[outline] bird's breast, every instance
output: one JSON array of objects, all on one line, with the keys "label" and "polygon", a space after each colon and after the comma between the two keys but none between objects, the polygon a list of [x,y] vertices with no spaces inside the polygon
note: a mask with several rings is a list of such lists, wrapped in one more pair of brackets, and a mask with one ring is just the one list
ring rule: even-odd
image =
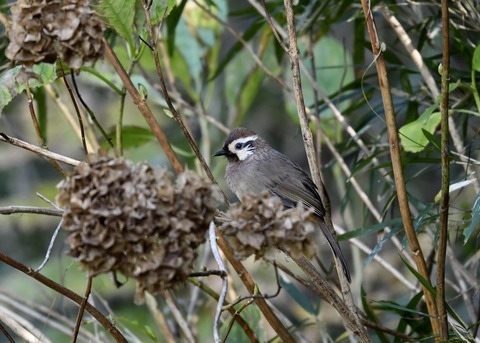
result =
[{"label": "bird's breast", "polygon": [[234,193],[240,199],[249,194],[260,194],[267,189],[264,175],[260,175],[258,170],[253,163],[245,163],[241,164],[235,163],[229,163],[226,169],[225,178],[228,186]]}]

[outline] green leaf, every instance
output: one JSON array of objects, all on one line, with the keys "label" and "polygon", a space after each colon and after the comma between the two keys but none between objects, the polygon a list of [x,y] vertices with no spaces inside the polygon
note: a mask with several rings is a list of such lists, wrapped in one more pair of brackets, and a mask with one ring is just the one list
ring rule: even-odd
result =
[{"label": "green leaf", "polygon": [[319,312],[321,299],[318,297],[315,298],[315,300],[307,299],[304,294],[303,294],[296,288],[294,284],[284,277],[280,275],[279,282],[281,287],[286,290],[290,297],[306,311],[313,316],[317,316]]},{"label": "green leaf", "polygon": [[478,72],[480,72],[480,45],[478,45],[475,49],[473,56],[472,63],[472,69],[473,69]]},{"label": "green leaf", "polygon": [[[405,334],[409,326],[412,326],[412,321],[417,322],[412,318],[402,313],[399,323],[396,330]],[[409,309],[415,309],[423,298],[423,292],[421,291],[414,296],[410,300],[406,307]],[[398,339],[396,339],[395,342],[402,342]],[[413,325],[415,324],[414,322]]]},{"label": "green leaf", "polygon": [[[210,81],[215,79],[229,64],[230,66],[230,61],[235,57],[244,49],[244,45],[240,42],[236,42],[228,52],[223,59],[218,65],[218,67],[212,74],[209,78]],[[255,36],[263,25],[266,23],[260,20],[259,22],[254,23],[243,33],[242,38],[246,43]]]},{"label": "green leaf", "polygon": [[425,111],[418,119],[405,125],[399,130],[401,142],[402,145],[405,150],[411,152],[420,152],[425,148],[429,141],[427,137],[425,136],[424,131],[433,134],[441,120],[441,112],[433,112],[438,105],[436,102],[428,108]]},{"label": "green leaf", "polygon": [[99,13],[104,21],[110,26],[127,42],[129,49],[129,53],[133,54],[135,45],[133,41],[133,32],[135,13],[135,0],[101,0],[95,8]]},{"label": "green leaf", "polygon": [[240,118],[246,112],[247,112],[253,102],[259,93],[259,90],[262,84],[262,81],[265,77],[265,73],[260,68],[256,68],[253,72],[248,75],[242,86],[238,95],[237,102],[237,114]]},{"label": "green leaf", "polygon": [[[129,149],[138,147],[146,144],[155,138],[154,134],[149,130],[149,129],[137,126],[124,126],[122,129],[122,144],[124,149]],[[116,140],[116,133],[114,129],[108,135],[114,143]],[[110,147],[106,141],[102,145],[103,148],[107,149]]]},{"label": "green leaf", "polygon": [[[362,286],[361,291],[361,299],[362,303],[365,313],[370,320],[375,323],[379,323],[380,322],[375,312],[372,310],[366,297],[366,293],[364,288]],[[386,336],[383,332],[379,330],[375,330],[376,334],[380,341],[384,343],[388,343],[389,341]]]},{"label": "green leaf", "polygon": [[363,263],[364,267],[368,265],[381,250],[383,247],[392,237],[403,229],[403,227],[395,227],[397,228],[392,228],[392,230],[387,234],[384,237],[374,248],[370,254],[367,257]]},{"label": "green leaf", "polygon": [[475,201],[472,208],[472,216],[470,225],[464,230],[464,243],[465,245],[472,235],[474,231],[480,227],[480,192],[479,192]]},{"label": "green leaf", "polygon": [[402,223],[402,219],[401,218],[398,218],[391,220],[380,223],[364,228],[360,228],[356,230],[350,231],[343,234],[337,236],[338,241],[348,240],[353,238],[365,236],[382,230],[387,227],[391,227],[396,226]]},{"label": "green leaf", "polygon": [[432,286],[430,282],[430,281],[427,280],[418,272],[400,255],[400,259],[401,258],[403,262],[410,271],[425,288],[426,289],[432,294],[435,296],[436,296],[436,291]]},{"label": "green leaf", "polygon": [[387,309],[404,312],[411,313],[419,315],[426,317],[431,317],[429,314],[421,311],[415,310],[411,308],[401,305],[392,301],[375,301],[373,302],[379,305],[378,307],[382,309]]},{"label": "green leaf", "polygon": [[5,106],[12,101],[15,96],[22,93],[25,89],[25,82],[28,80],[31,89],[37,88],[54,81],[57,78],[56,73],[56,65],[54,64],[41,63],[33,66],[32,69],[25,71],[19,66],[9,69],[2,73],[0,73],[0,83],[3,87],[0,87],[0,113],[2,112]]},{"label": "green leaf", "polygon": [[152,2],[152,5],[150,9],[152,22],[152,25],[157,25],[162,19],[167,17],[172,11],[173,9],[176,5],[176,0],[156,0]]},{"label": "green leaf", "polygon": [[180,4],[172,9],[172,13],[168,17],[166,21],[167,31],[167,45],[168,53],[172,56],[175,50],[175,38],[176,36],[175,31],[180,19],[186,4],[187,0],[182,0]]}]

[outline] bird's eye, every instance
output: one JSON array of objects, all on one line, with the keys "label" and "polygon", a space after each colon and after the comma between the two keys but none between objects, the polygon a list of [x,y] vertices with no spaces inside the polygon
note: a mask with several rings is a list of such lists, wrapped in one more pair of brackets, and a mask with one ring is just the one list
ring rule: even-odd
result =
[{"label": "bird's eye", "polygon": [[236,143],[235,148],[237,149],[241,149],[242,147],[242,143]]}]

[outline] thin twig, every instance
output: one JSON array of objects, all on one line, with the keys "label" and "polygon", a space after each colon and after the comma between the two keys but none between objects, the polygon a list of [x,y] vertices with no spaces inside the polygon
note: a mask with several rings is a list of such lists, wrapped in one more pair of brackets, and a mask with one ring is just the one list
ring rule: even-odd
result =
[{"label": "thin twig", "polygon": [[222,287],[216,309],[213,325],[213,331],[214,341],[217,343],[221,341],[219,331],[219,325],[220,319],[227,293],[228,287],[228,281],[226,277],[226,269],[218,247],[215,226],[215,224],[212,220],[209,226],[209,236],[210,246],[216,262],[221,272],[223,272],[222,279]]},{"label": "thin twig", "polygon": [[290,88],[283,80],[272,73],[264,64],[256,54],[252,47],[245,41],[241,35],[236,32],[229,24],[221,19],[204,6],[200,4],[197,0],[193,0],[193,2],[212,18],[219,23],[236,39],[243,45],[247,52],[249,52],[255,62],[271,79],[277,83],[283,88],[290,91]]},{"label": "thin twig", "polygon": [[[25,83],[26,93],[27,95],[29,111],[31,115],[31,117],[37,137],[41,146],[46,149],[48,150],[48,147],[45,138],[42,134],[39,123],[38,122],[33,104],[33,101],[28,81],[28,78]],[[48,160],[52,165],[52,166],[56,169],[63,175],[65,175],[65,171],[60,167],[56,161],[52,159],[48,159]]]},{"label": "thin twig", "polygon": [[195,343],[195,339],[192,331],[180,310],[171,292],[172,291],[166,291],[162,293],[162,294],[165,301],[167,305],[175,320],[179,326],[185,338],[188,343]]},{"label": "thin twig", "polygon": [[0,330],[5,337],[8,341],[10,343],[15,343],[15,342],[13,338],[2,324],[0,321]]},{"label": "thin twig", "polygon": [[[305,107],[301,81],[299,58],[299,52],[297,42],[295,19],[291,0],[284,0],[287,23],[289,43],[289,52],[295,101],[306,152],[311,174],[314,182],[320,191],[319,193],[326,209],[330,208],[328,196],[323,184],[317,163],[312,134],[309,127],[309,123]],[[358,339],[363,342],[369,342],[370,340],[367,335],[365,328],[361,325],[353,299],[350,288],[349,282],[343,272],[339,257],[334,254],[335,265],[342,291],[343,297],[353,319],[353,324],[347,327],[353,332],[358,335]],[[331,212],[327,211],[326,220],[327,226],[335,238],[335,233],[331,219]]]},{"label": "thin twig", "polygon": [[76,343],[82,321],[83,316],[85,309],[85,307],[88,302],[89,297],[91,293],[93,277],[93,275],[89,273],[88,276],[87,280],[87,284],[84,297],[80,306],[77,316],[73,332],[72,339],[72,343]]},{"label": "thin twig", "polygon": [[[199,161],[205,173],[212,183],[218,184],[197,145],[182,119],[171,101],[165,81],[155,38],[151,21],[150,10],[148,3],[143,1],[149,35],[150,41],[150,46],[151,46],[156,67],[157,74],[159,81],[162,94],[171,113],[174,119],[180,128],[183,134]],[[224,192],[222,191],[225,203],[228,204],[229,202],[228,198]]]},{"label": "thin twig", "polygon": [[28,81],[28,78],[25,84],[29,111],[31,116],[32,121],[36,134],[41,146],[45,146],[45,139],[42,134],[37,118],[35,112],[33,105],[33,101]]},{"label": "thin twig", "polygon": [[52,249],[59,231],[60,231],[61,228],[63,223],[63,218],[62,218],[59,223],[52,236],[48,247],[47,250],[45,257],[43,261],[40,265],[35,271],[37,272],[41,271],[48,261],[50,257]]},{"label": "thin twig", "polygon": [[227,274],[225,270],[206,270],[208,271],[198,272],[193,272],[188,275],[188,277],[206,277],[214,275],[219,276],[223,278],[227,276]]},{"label": "thin twig", "polygon": [[265,0],[261,0],[261,4],[262,4],[265,15],[265,19],[266,18],[268,23],[271,28],[275,38],[283,50],[288,53],[288,48],[284,43],[281,38],[274,25],[271,17],[269,12],[268,11],[267,6],[265,2]]},{"label": "thin twig", "polygon": [[103,41],[105,48],[105,55],[112,65],[124,84],[134,103],[138,108],[163,149],[175,172],[178,174],[182,173],[184,169],[182,164],[173,149],[165,133],[158,123],[146,102],[146,101],[139,93],[135,87],[128,74],[123,67],[117,57],[112,48],[103,36]]},{"label": "thin twig", "polygon": [[39,328],[35,327],[32,323],[28,321],[23,317],[11,310],[5,307],[0,306],[0,322],[2,322],[10,328],[15,334],[21,338],[23,342],[30,343],[52,343],[42,332]]},{"label": "thin twig", "polygon": [[63,214],[63,210],[54,209],[28,206],[8,206],[4,207],[0,207],[0,214],[7,215],[9,215],[17,213],[23,213],[36,214],[54,216],[61,217]]},{"label": "thin twig", "polygon": [[90,117],[90,118],[102,135],[107,143],[112,147],[110,148],[114,148],[114,146],[111,139],[103,128],[98,121],[94,113],[83,99],[82,95],[79,91],[77,86],[75,74],[72,71],[71,75],[72,83],[74,87],[77,97]]},{"label": "thin twig", "polygon": [[[83,297],[43,275],[34,271],[33,269],[19,262],[0,251],[0,261],[1,261],[16,269],[46,286],[71,300],[79,305],[81,305],[83,301]],[[114,338],[116,342],[127,343],[127,341],[120,331],[116,328],[114,324],[109,320],[99,311],[93,306],[86,302],[85,310],[93,316],[110,334]]]},{"label": "thin twig", "polygon": [[441,0],[442,24],[442,39],[443,51],[441,81],[441,165],[442,174],[441,181],[440,220],[438,245],[437,252],[437,297],[436,301],[438,310],[440,333],[440,341],[447,341],[449,336],[448,329],[448,321],[446,308],[445,289],[445,278],[446,256],[448,233],[449,188],[450,184],[449,159],[449,123],[448,119],[449,115],[449,71],[450,67],[449,36],[449,17],[448,0]]},{"label": "thin twig", "polygon": [[[199,288],[205,293],[218,302],[219,296],[215,291],[202,282],[195,278],[189,278],[188,281]],[[240,326],[246,335],[252,343],[258,343],[258,339],[256,338],[255,334],[246,321],[240,316],[236,321]],[[225,310],[229,311],[229,313],[233,315],[235,313],[235,309],[229,305],[229,304],[226,300],[223,305]]]},{"label": "thin twig", "polygon": [[[246,287],[252,295],[257,287],[251,276],[242,264],[242,263],[235,258],[232,250],[221,234],[217,229],[216,231],[218,244],[220,248]],[[294,343],[296,341],[288,330],[276,315],[263,297],[259,297],[254,300],[265,318],[284,343]]]},{"label": "thin twig", "polygon": [[36,195],[41,199],[50,205],[54,208],[58,210],[63,210],[52,201],[40,193],[38,192],[36,192]]},{"label": "thin twig", "polygon": [[226,342],[226,341],[231,330],[236,320],[240,315],[241,312],[246,308],[251,305],[254,301],[255,300],[251,299],[240,307],[240,309],[236,310],[229,322],[228,326],[227,327],[226,332],[223,339],[221,341],[222,343]]},{"label": "thin twig", "polygon": [[[387,70],[383,55],[382,46],[378,33],[371,8],[371,4],[370,0],[361,0],[363,11],[365,16],[367,29],[370,37],[373,55],[378,57],[375,60],[385,113],[385,116],[390,146],[390,151],[398,199],[406,235],[415,260],[418,271],[426,281],[430,280],[429,273],[423,253],[414,228],[408,201],[408,194],[406,189],[406,185],[403,173],[403,168],[401,159],[400,146],[393,103],[387,74]],[[438,312],[434,297],[424,286],[423,288],[424,294],[431,323],[434,335],[438,335],[441,332],[438,324]]]},{"label": "thin twig", "polygon": [[[78,121],[68,107],[63,101],[59,95],[57,90],[50,84],[45,84],[44,88],[46,92],[54,102],[60,111],[65,117],[77,137],[81,140],[81,135],[80,128],[78,124]],[[88,136],[86,137],[87,141],[87,147],[89,151],[98,151],[99,146],[95,136],[91,132],[91,130],[88,130]]]},{"label": "thin twig", "polygon": [[150,312],[153,316],[156,322],[161,330],[163,337],[168,343],[174,343],[177,341],[171,330],[165,317],[163,313],[158,308],[158,304],[156,299],[153,295],[148,292],[145,292],[145,298],[146,304]]},{"label": "thin twig", "polygon": [[[426,65],[419,51],[414,46],[408,34],[402,25],[385,4],[381,4],[380,7],[382,14],[395,32],[409,54],[412,60],[416,65],[430,92],[432,101],[436,101],[440,94],[437,84],[432,74]],[[453,142],[455,149],[463,161],[467,162],[469,159],[461,154],[464,149],[462,139],[453,119],[450,115],[448,119],[449,132]],[[477,192],[480,188],[480,184],[477,178],[475,180],[475,185]],[[478,106],[480,103],[480,99],[477,100],[478,95],[474,92],[474,96]],[[468,173],[468,164],[464,168]],[[472,67],[472,73],[474,72]]]},{"label": "thin twig", "polygon": [[85,155],[88,155],[89,151],[88,151],[86,142],[85,133],[85,129],[83,123],[83,119],[81,113],[74,95],[72,90],[66,78],[63,67],[62,67],[60,63],[62,74],[62,78],[66,87],[67,91],[69,95],[73,105],[76,113],[81,135],[81,140]]},{"label": "thin twig", "polygon": [[48,159],[53,159],[57,161],[62,162],[69,165],[76,166],[81,163],[80,161],[61,155],[39,147],[16,138],[11,137],[0,131],[0,141],[2,141],[21,148],[28,150],[37,154],[45,157]]}]

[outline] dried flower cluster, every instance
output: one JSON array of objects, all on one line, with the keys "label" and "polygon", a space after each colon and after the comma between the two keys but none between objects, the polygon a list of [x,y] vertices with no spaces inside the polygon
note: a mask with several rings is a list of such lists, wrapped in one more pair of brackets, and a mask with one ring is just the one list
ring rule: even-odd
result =
[{"label": "dried flower cluster", "polygon": [[5,54],[10,60],[18,62],[28,66],[42,62],[52,63],[58,57],[65,61],[70,68],[78,69],[84,64],[91,64],[103,54],[102,33],[103,29],[100,20],[94,15],[94,11],[90,9],[88,0],[19,0],[11,7],[11,24],[8,30],[10,42]]},{"label": "dried flower cluster", "polygon": [[70,254],[92,273],[120,272],[126,276],[135,278],[137,285],[137,297],[140,301],[145,290],[155,293],[168,288],[186,279],[191,270],[196,254],[195,249],[205,241],[205,233],[217,207],[222,198],[218,187],[202,179],[194,173],[188,171],[178,176],[175,186],[171,181],[170,175],[166,170],[156,171],[147,164],[135,165],[128,160],[100,157],[88,163],[81,163],[73,173],[58,185],[60,192],[57,197],[57,202],[64,207],[64,228],[69,232]]},{"label": "dried flower cluster", "polygon": [[269,254],[272,248],[278,248],[297,259],[303,255],[310,258],[316,255],[312,237],[314,225],[306,219],[313,211],[307,211],[300,207],[286,209],[278,197],[270,196],[268,191],[259,196],[248,196],[242,199],[241,203],[233,204],[226,213],[230,220],[223,223],[221,229],[235,252],[238,258],[245,258],[253,254],[258,258]]}]

